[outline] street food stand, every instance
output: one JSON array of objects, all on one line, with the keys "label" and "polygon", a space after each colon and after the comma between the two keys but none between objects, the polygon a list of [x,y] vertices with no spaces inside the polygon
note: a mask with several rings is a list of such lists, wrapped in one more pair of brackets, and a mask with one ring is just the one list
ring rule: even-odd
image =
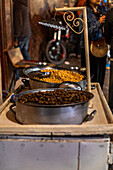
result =
[{"label": "street food stand", "polygon": [[[93,110],[97,109],[97,112],[93,119],[79,125],[69,124],[65,125],[59,124],[55,125],[47,124],[24,125],[17,122],[14,115],[10,110],[10,100],[0,107],[1,112],[0,117],[0,169],[3,170],[21,170],[19,169],[26,170],[38,170],[58,170],[84,170],[108,170],[112,169],[113,159],[113,147],[112,143],[113,125],[113,117],[99,84],[94,82],[96,88],[93,90],[91,90],[90,78],[89,61],[88,46],[87,26],[86,21],[84,27],[85,29],[85,34],[86,42],[85,40],[87,58],[86,62],[87,70],[87,81],[88,91],[93,92],[94,96],[88,108],[88,114],[90,114]],[[84,6],[81,10],[83,9],[85,15],[84,18],[86,18],[85,10]],[[75,8],[72,9],[75,10]]]},{"label": "street food stand", "polygon": [[112,143],[111,136],[113,132],[113,119],[111,111],[102,92],[98,83],[94,85],[97,87],[91,92],[96,96],[92,99],[93,107],[88,109],[88,113],[91,113],[94,109],[98,110],[95,116],[92,120],[87,122],[80,125],[73,125],[69,124],[67,125],[63,124],[57,125],[23,125],[18,123],[15,119],[14,115],[9,108],[11,104],[10,102],[1,113],[0,118],[0,169],[4,170],[8,169],[24,170],[39,169],[50,170],[54,169],[55,170],[59,169],[72,170],[78,169],[81,170],[86,169],[84,170],[89,170],[89,168],[92,170],[108,170],[109,165],[113,163],[112,160]]}]

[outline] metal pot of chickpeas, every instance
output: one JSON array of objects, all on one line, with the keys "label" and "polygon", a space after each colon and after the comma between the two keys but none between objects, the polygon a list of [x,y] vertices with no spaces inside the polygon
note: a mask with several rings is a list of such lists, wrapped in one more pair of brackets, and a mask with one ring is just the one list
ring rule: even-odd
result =
[{"label": "metal pot of chickpeas", "polygon": [[72,82],[77,83],[81,86],[82,90],[85,90],[87,81],[86,77],[80,72],[76,70],[67,69],[59,67],[43,66],[35,66],[33,67],[29,67],[24,69],[23,72],[29,79],[29,83],[30,89],[48,88],[58,88],[61,83],[66,82]]}]

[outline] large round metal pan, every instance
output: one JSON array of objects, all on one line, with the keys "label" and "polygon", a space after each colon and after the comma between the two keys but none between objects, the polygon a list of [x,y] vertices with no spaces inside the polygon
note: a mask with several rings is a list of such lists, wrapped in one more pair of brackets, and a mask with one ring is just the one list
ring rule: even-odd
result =
[{"label": "large round metal pan", "polygon": [[[35,67],[29,67],[24,69],[23,72],[30,80],[29,79],[30,89],[48,88],[55,88],[59,87],[59,83],[52,83],[38,80],[33,77],[36,77],[37,73],[41,70],[49,69],[64,70],[68,70],[74,72],[76,72],[82,75],[81,72],[76,71],[69,69],[67,69],[59,67],[43,66],[39,66]],[[84,75],[84,79],[81,81],[77,82],[82,88],[82,90],[85,90],[87,81],[86,77]]]},{"label": "large round metal pan", "polygon": [[41,91],[43,92],[46,91],[53,91],[57,88],[52,88],[48,89],[44,89],[30,90],[20,93],[17,95],[16,96],[16,118],[20,123],[25,124],[81,124],[85,117],[86,117],[87,113],[89,100],[93,98],[94,95],[93,94],[89,92],[83,91],[87,96],[88,94],[89,99],[88,101],[77,103],[68,104],[56,105],[41,105],[33,103],[24,103],[24,104],[19,101],[19,97],[26,93],[28,93],[27,94],[32,92],[33,93]]}]

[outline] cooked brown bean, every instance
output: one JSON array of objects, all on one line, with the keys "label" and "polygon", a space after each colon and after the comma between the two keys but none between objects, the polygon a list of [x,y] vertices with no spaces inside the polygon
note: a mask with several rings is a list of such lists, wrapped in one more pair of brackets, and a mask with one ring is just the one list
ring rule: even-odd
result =
[{"label": "cooked brown bean", "polygon": [[22,103],[34,103],[48,105],[53,105],[68,104],[82,102],[89,100],[89,97],[85,92],[70,90],[57,89],[53,91],[38,92],[27,94],[28,93],[21,95],[23,96],[19,97],[19,101]]}]

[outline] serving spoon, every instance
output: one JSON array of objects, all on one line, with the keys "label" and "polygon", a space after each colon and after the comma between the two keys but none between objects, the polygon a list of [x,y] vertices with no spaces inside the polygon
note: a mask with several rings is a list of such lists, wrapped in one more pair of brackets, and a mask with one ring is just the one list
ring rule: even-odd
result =
[{"label": "serving spoon", "polygon": [[36,76],[40,78],[43,78],[50,77],[51,73],[49,72],[43,72],[39,71]]}]

